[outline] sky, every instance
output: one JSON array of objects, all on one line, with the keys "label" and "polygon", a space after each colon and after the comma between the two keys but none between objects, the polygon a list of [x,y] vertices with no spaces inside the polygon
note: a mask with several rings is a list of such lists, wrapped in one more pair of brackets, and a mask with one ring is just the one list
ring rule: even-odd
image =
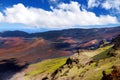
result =
[{"label": "sky", "polygon": [[55,30],[73,28],[95,28],[110,27],[119,26],[120,24],[120,0],[0,0],[0,31],[13,30],[21,30],[29,32],[38,32],[50,30]]}]

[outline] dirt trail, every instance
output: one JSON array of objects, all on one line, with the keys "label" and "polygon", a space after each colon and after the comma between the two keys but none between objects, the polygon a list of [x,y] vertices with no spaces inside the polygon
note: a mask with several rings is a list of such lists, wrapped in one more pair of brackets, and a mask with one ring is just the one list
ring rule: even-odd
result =
[{"label": "dirt trail", "polygon": [[12,76],[14,77],[10,78],[10,80],[25,80],[24,77],[25,73],[22,71],[23,72],[19,72]]}]

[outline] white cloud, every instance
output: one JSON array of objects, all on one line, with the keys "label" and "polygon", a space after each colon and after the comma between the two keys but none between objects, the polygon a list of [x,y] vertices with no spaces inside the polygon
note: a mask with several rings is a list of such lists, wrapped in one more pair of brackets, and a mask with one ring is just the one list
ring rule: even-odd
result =
[{"label": "white cloud", "polygon": [[2,21],[4,17],[2,13],[0,11],[0,21]]},{"label": "white cloud", "polygon": [[26,7],[22,4],[20,3],[4,10],[4,15],[5,13],[4,17],[2,13],[0,13],[0,20],[1,22],[16,23],[20,23],[33,27],[31,26],[35,26],[41,28],[68,28],[76,26],[99,25],[114,24],[118,22],[116,17],[108,15],[100,15],[99,17],[94,14],[96,13],[91,12],[86,11],[88,10],[84,10],[86,9],[80,10],[80,6],[82,6],[77,2],[70,2],[72,3],[68,4],[63,3],[58,5],[58,8],[52,8],[52,11],[47,11],[40,8]]},{"label": "white cloud", "polygon": [[99,0],[88,0],[88,8],[92,8],[100,6],[101,7],[107,10],[111,10],[110,9],[113,11],[116,11],[120,13],[120,0],[103,0],[105,1]]},{"label": "white cloud", "polygon": [[110,9],[114,9],[118,11],[120,11],[120,0],[106,0],[103,4],[102,2],[102,7],[106,9],[106,10]]},{"label": "white cloud", "polygon": [[51,2],[57,2],[59,0],[48,0]]},{"label": "white cloud", "polygon": [[50,5],[57,5],[59,2],[59,0],[48,0]]},{"label": "white cloud", "polygon": [[99,0],[88,0],[88,8],[98,7],[100,4]]},{"label": "white cloud", "polygon": [[108,10],[108,9],[112,8],[111,4],[110,4],[107,2],[106,2],[102,4],[102,7]]},{"label": "white cloud", "polygon": [[51,4],[52,2],[53,4],[58,2],[58,0],[40,0],[44,3],[47,1]]}]

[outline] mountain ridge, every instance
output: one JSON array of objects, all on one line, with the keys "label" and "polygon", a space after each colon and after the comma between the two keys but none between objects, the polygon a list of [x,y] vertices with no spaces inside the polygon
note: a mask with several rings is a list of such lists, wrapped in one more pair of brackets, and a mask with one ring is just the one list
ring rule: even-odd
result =
[{"label": "mountain ridge", "polygon": [[108,32],[106,31],[111,32],[109,31],[114,32],[116,29],[116,32],[120,30],[120,29],[119,25],[118,27],[106,28],[93,28],[89,29],[75,28],[68,29],[58,30],[54,30],[42,32],[29,33],[22,31],[17,30],[13,31],[8,31],[0,32],[0,36],[3,37],[21,37],[19,36],[24,37],[31,37],[29,36],[34,37],[36,36],[37,38],[37,36],[40,37],[43,35],[43,36],[48,34],[49,33],[53,34],[57,33],[58,35],[59,37],[59,35],[62,36],[62,35],[65,36],[67,35],[65,34],[70,35],[72,34],[66,34],[72,32],[74,34],[76,34],[80,32],[83,33],[88,32],[86,31],[93,32],[106,32],[104,31]]}]

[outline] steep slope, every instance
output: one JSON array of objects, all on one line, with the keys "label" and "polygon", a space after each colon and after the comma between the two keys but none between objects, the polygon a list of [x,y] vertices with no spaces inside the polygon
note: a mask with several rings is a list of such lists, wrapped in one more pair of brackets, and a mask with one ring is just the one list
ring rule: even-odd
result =
[{"label": "steep slope", "polygon": [[120,71],[119,66],[120,68],[120,58],[119,60],[120,56],[120,36],[119,36],[113,40],[114,46],[112,45],[106,46],[102,48],[100,48],[94,51],[85,51],[79,52],[75,54],[69,58],[67,59],[66,64],[62,66],[62,67],[58,69],[53,73],[52,73],[49,78],[49,76],[47,77],[51,80],[63,80],[61,79],[66,80],[102,80],[100,79],[105,80],[118,80],[120,79],[119,75]]},{"label": "steep slope", "polygon": [[[31,76],[31,77],[36,79],[34,80],[40,80],[38,79],[45,80],[119,80],[120,78],[119,79],[120,67],[119,69],[120,65],[120,58],[119,60],[120,56],[119,57],[120,53],[120,49],[118,44],[120,43],[120,38],[119,36],[113,40],[114,45],[112,44],[110,44],[106,46],[100,48],[96,50],[83,50],[77,51],[77,53],[69,57],[66,61],[64,65],[58,66],[60,67],[53,72],[50,72],[41,76],[39,76],[43,73],[36,74],[38,75]],[[43,69],[37,69],[38,72],[42,70]],[[27,77],[30,75],[25,75],[23,76]],[[54,64],[55,67],[58,64]],[[32,72],[30,71],[26,72],[28,73]],[[28,78],[28,80],[31,80],[31,78]],[[30,69],[25,69],[28,70]],[[37,64],[39,64],[38,62]]]},{"label": "steep slope", "polygon": [[67,58],[62,58],[64,57],[60,58],[57,58],[45,60],[39,63],[30,65],[28,68],[28,69],[25,70],[25,73],[24,78],[30,80],[28,79],[32,79],[37,80],[37,78],[40,80],[41,79],[50,73],[52,73],[53,72],[64,64],[65,64],[65,62]]}]

